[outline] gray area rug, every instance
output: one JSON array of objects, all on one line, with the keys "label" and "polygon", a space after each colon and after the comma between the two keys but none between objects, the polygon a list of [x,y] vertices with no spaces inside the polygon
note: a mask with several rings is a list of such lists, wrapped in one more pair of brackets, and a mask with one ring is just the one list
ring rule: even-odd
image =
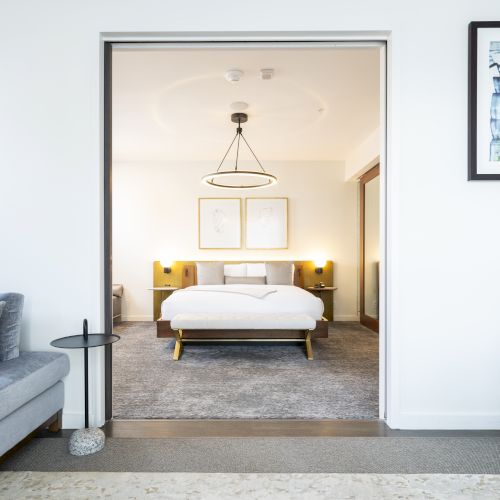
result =
[{"label": "gray area rug", "polygon": [[500,474],[500,438],[490,437],[434,438],[393,438],[389,437],[375,438],[188,438],[159,439],[109,438],[103,450],[91,456],[75,457],[68,454],[68,438],[34,438],[0,466],[0,470],[136,472],[224,472],[245,473],[249,472],[356,473],[449,473],[464,474],[475,473]]},{"label": "gray area rug", "polygon": [[378,335],[355,322],[340,322],[330,329],[329,338],[314,341],[314,362],[305,359],[303,343],[254,343],[186,344],[181,361],[172,361],[173,340],[156,338],[156,324],[152,322],[128,322],[116,326],[114,331],[122,337],[113,347],[113,417],[119,419],[239,419],[367,419],[378,418]]}]

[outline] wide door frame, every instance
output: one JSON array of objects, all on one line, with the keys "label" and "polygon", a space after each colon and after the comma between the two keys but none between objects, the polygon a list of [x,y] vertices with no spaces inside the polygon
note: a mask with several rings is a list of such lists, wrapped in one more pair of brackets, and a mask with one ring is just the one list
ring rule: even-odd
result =
[{"label": "wide door frame", "polygon": [[[112,47],[119,45],[121,49],[135,49],[153,44],[159,48],[213,48],[224,44],[233,47],[249,47],[253,45],[263,48],[285,46],[289,48],[298,47],[320,48],[331,47],[379,47],[381,52],[380,63],[380,131],[381,199],[381,261],[380,284],[380,324],[379,357],[379,419],[386,419],[388,402],[388,373],[387,358],[389,335],[386,318],[388,293],[387,286],[387,203],[388,193],[386,187],[388,136],[388,67],[390,44],[390,33],[386,32],[364,34],[359,32],[348,33],[322,32],[274,32],[270,33],[260,32],[239,33],[224,32],[224,33],[174,34],[141,34],[105,33],[101,34],[101,97],[103,196],[102,224],[103,230],[103,295],[102,309],[104,313],[103,327],[106,334],[111,334],[113,328],[112,315],[112,79]],[[112,418],[112,346],[105,346],[104,357],[104,387],[96,386],[95,394],[102,393],[104,400],[104,413],[102,420],[107,421]]]},{"label": "wide door frame", "polygon": [[[379,319],[374,318],[365,314],[365,305],[364,301],[365,289],[365,215],[365,186],[367,183],[380,175],[380,163],[369,170],[359,178],[359,191],[360,229],[360,239],[359,257],[360,255],[359,271],[360,285],[359,289],[360,311],[360,320],[361,324],[376,332],[379,332]],[[380,294],[380,286],[379,288],[379,296]]]}]

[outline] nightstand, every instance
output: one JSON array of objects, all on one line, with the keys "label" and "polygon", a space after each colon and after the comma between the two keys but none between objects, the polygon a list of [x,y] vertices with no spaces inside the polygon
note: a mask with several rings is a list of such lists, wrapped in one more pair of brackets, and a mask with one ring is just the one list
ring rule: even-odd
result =
[{"label": "nightstand", "polygon": [[148,290],[153,291],[154,295],[153,306],[154,311],[153,312],[153,317],[154,321],[160,318],[161,314],[161,304],[170,294],[179,289],[179,287],[169,286],[165,286],[161,287],[156,287],[148,288]]},{"label": "nightstand", "polygon": [[311,292],[317,295],[323,302],[325,306],[325,310],[328,309],[326,300],[330,302],[332,309],[332,314],[331,321],[334,322],[334,306],[333,295],[337,288],[331,286],[319,287],[309,286],[305,288]]}]

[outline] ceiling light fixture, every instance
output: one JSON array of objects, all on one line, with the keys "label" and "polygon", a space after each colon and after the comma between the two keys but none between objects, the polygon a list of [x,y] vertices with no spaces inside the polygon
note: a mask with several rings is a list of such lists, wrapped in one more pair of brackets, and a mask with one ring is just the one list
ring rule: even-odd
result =
[{"label": "ceiling light fixture", "polygon": [[[277,179],[274,175],[267,173],[243,135],[241,125],[249,119],[247,113],[233,113],[231,116],[231,121],[238,124],[236,133],[216,172],[206,175],[201,179],[203,183],[214,187],[234,189],[251,189],[268,187],[277,183]],[[238,170],[238,164],[240,144],[241,138],[243,140],[257,162],[262,171],[254,170]],[[233,170],[228,170],[222,171],[220,170],[237,138],[237,143],[235,165]]]}]

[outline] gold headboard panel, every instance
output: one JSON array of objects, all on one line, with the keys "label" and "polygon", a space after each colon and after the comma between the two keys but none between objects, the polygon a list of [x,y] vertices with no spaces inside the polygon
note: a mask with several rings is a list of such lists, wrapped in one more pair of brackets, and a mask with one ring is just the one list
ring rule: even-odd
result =
[{"label": "gold headboard panel", "polygon": [[[165,273],[159,261],[153,263],[153,287],[172,286],[183,288],[197,284],[196,275],[196,262],[192,261],[177,261],[172,264],[171,273]],[[333,262],[328,260],[322,274],[315,274],[315,264],[311,261],[293,261],[295,265],[294,284],[299,287],[304,288],[311,286],[320,281],[324,282],[326,286],[333,286]],[[223,261],[228,264],[236,264],[246,262],[263,262],[263,260],[255,261],[246,260],[244,261]]]}]

